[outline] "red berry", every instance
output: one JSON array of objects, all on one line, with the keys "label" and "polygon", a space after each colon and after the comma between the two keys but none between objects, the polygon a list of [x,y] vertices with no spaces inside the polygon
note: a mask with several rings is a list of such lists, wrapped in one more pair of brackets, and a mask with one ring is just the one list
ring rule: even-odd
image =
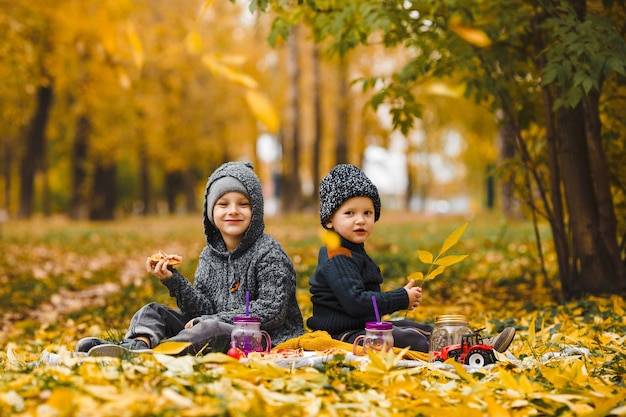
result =
[{"label": "red berry", "polygon": [[244,352],[240,349],[236,347],[232,347],[227,351],[227,355],[237,360],[246,356]]}]

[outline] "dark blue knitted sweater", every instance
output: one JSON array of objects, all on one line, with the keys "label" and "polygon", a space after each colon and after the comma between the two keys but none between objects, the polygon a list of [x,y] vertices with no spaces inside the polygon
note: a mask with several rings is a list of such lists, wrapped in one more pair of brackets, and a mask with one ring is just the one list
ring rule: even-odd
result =
[{"label": "dark blue knitted sweater", "polygon": [[383,315],[408,308],[409,301],[408,294],[404,288],[400,288],[386,292],[381,291],[380,285],[384,280],[377,264],[367,255],[363,244],[355,244],[341,238],[341,244],[339,248],[328,250],[325,246],[320,249],[318,259],[318,266],[309,281],[314,314],[307,321],[307,326],[313,330],[324,330],[335,336],[349,330],[363,330],[367,321],[375,321],[375,315],[371,297],[375,295],[379,313]]}]

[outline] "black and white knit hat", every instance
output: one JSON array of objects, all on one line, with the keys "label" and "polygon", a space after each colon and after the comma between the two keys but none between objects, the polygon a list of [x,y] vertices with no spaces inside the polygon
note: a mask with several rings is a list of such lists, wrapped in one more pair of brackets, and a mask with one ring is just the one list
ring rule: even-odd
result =
[{"label": "black and white knit hat", "polygon": [[224,195],[229,192],[238,192],[250,199],[248,192],[242,183],[237,179],[231,176],[226,176],[216,180],[210,187],[206,199],[206,213],[208,218],[211,223],[214,223],[213,218],[213,208],[217,201]]},{"label": "black and white knit hat", "polygon": [[375,222],[380,218],[381,203],[377,188],[365,174],[362,170],[353,165],[347,164],[341,164],[334,167],[320,182],[320,221],[322,226],[326,229],[326,224],[337,209],[347,200],[354,197],[369,197],[373,201],[375,212]]}]

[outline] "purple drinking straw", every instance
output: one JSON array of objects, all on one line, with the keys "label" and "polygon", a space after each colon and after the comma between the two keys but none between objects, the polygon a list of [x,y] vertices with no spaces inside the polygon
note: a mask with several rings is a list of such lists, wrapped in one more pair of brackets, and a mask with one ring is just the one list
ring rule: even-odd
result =
[{"label": "purple drinking straw", "polygon": [[372,296],[372,301],[376,318],[377,322],[377,323],[381,323],[381,321],[377,305],[375,296]]},{"label": "purple drinking straw", "polygon": [[[246,296],[245,313],[246,317],[249,317],[249,291],[246,291]],[[249,342],[249,337],[247,331],[246,332],[246,333],[244,345],[244,350],[247,354],[250,349]]]}]

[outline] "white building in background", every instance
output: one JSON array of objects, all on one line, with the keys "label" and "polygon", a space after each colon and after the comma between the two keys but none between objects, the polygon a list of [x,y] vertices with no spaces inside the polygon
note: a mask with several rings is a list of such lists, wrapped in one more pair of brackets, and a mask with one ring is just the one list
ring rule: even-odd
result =
[{"label": "white building in background", "polygon": [[[422,187],[448,184],[458,180],[460,176],[465,175],[464,167],[454,160],[462,152],[463,140],[459,133],[451,130],[444,138],[444,145],[443,154],[431,152],[412,152],[407,156],[408,139],[398,132],[392,132],[389,141],[390,145],[387,149],[377,145],[370,145],[365,149],[362,168],[366,174],[378,188],[384,208],[392,210],[407,209],[413,211],[423,211],[428,213],[445,214],[469,213],[471,209],[470,198],[462,192],[454,195],[422,195],[418,192]],[[408,166],[409,162],[420,171],[411,201],[406,203],[409,183],[408,176]],[[418,130],[411,136],[411,140],[423,138],[423,131]]]},{"label": "white building in background", "polygon": [[368,146],[365,150],[362,169],[377,187],[381,198],[383,207],[390,209],[404,209],[408,183],[407,161],[405,152],[406,140],[401,134],[392,133],[390,140],[390,145],[388,149],[375,145]]},{"label": "white building in background", "polygon": [[275,136],[266,133],[259,136],[256,145],[256,153],[261,165],[257,170],[262,183],[264,199],[264,211],[266,215],[272,216],[278,213],[280,204],[279,197],[279,165],[282,154],[282,148],[280,143]]}]

